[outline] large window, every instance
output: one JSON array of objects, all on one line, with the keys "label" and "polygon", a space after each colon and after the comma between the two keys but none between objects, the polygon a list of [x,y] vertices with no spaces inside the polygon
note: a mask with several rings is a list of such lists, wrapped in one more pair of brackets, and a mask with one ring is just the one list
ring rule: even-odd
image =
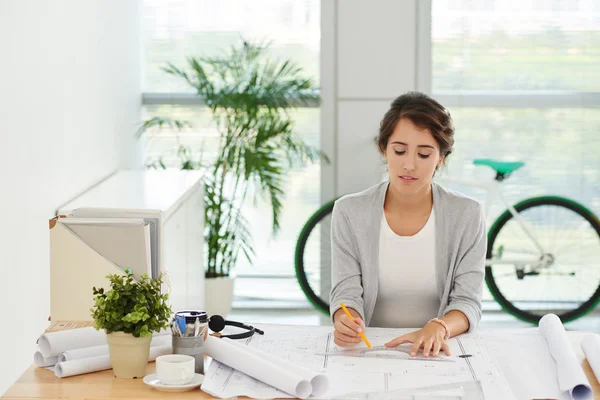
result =
[{"label": "large window", "polygon": [[[509,161],[526,161],[526,166],[513,174],[504,184],[508,199],[513,202],[536,195],[551,194],[574,198],[600,215],[600,4],[592,0],[505,0],[501,1],[431,0],[431,81],[428,90],[452,111],[456,128],[456,152],[449,161],[449,175],[491,180],[495,174],[489,168],[472,166],[473,158],[491,158]],[[488,220],[494,220],[503,209],[499,203],[491,210]],[[482,198],[475,189],[457,188],[477,198]]]},{"label": "large window", "polygon": [[600,6],[597,1],[571,0],[548,1],[540,0],[464,1],[432,0],[432,47],[433,51],[432,86],[434,92],[481,91],[509,91],[513,92],[536,91],[600,91]]},{"label": "large window", "polygon": [[517,200],[519,196],[546,193],[572,196],[600,212],[600,67],[600,8],[595,1],[555,1],[533,0],[487,1],[433,0],[431,10],[431,93],[452,110],[456,128],[456,153],[452,155],[449,170],[454,175],[473,175],[482,178],[493,176],[491,170],[471,165],[472,158],[491,158],[526,161],[527,165],[507,181],[506,188],[512,199]]},{"label": "large window", "polygon": [[[162,157],[167,167],[177,167],[178,156],[176,151],[178,143],[188,146],[200,156],[201,150],[208,157],[216,151],[217,132],[211,120],[210,112],[194,94],[192,88],[160,70],[169,62],[185,68],[187,56],[217,55],[233,45],[240,44],[242,39],[270,43],[269,56],[273,57],[291,59],[304,69],[304,73],[319,85],[320,33],[320,2],[316,0],[259,0],[250,2],[245,0],[143,0],[144,77],[143,82],[143,118],[158,116],[179,118],[193,122],[193,127],[180,133],[164,130],[145,143],[144,157],[149,161]],[[244,214],[250,220],[256,257],[252,266],[241,255],[235,272],[237,276],[235,294],[237,303],[246,299],[287,301],[297,305],[307,303],[295,278],[293,260],[296,239],[304,223],[320,204],[320,165],[292,168],[285,187],[286,198],[280,233],[275,237],[271,237],[270,214],[270,203],[260,200],[255,204],[248,203]],[[298,133],[312,146],[320,147],[320,110],[316,107],[296,109],[292,112]]]}]

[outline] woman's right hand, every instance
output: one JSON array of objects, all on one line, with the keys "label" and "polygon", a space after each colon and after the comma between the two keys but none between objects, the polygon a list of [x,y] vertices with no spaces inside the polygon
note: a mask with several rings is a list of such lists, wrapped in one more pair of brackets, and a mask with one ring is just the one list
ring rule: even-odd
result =
[{"label": "woman's right hand", "polygon": [[337,346],[344,347],[356,345],[362,341],[359,332],[364,331],[365,325],[360,317],[355,317],[353,322],[341,309],[342,313],[334,318],[335,321],[334,326],[334,342]]}]

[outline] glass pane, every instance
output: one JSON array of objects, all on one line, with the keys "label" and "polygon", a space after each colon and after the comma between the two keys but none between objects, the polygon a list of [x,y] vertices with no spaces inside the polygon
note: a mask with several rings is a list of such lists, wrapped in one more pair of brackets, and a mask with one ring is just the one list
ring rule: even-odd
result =
[{"label": "glass pane", "polygon": [[142,116],[144,120],[154,117],[167,117],[188,122],[192,125],[179,132],[168,129],[157,130],[147,133],[142,139],[144,156],[146,164],[162,159],[167,167],[179,168],[180,166],[177,150],[180,145],[191,148],[194,154],[194,161],[205,160],[209,162],[215,157],[218,150],[218,134],[209,109],[201,106],[157,105],[145,105],[142,109]]},{"label": "glass pane", "polygon": [[[530,197],[550,194],[568,197],[582,203],[600,216],[600,135],[600,109],[504,109],[452,108],[451,112],[455,125],[455,150],[449,157],[447,170],[441,175],[482,182],[491,181],[496,173],[488,166],[476,166],[471,163],[475,158],[488,158],[507,161],[522,161],[527,164],[514,172],[501,184],[503,196],[512,203]],[[461,186],[460,191],[482,200],[485,191]],[[504,209],[501,203],[495,203],[488,217],[493,221]]]},{"label": "glass pane", "polygon": [[[570,198],[581,203],[597,215],[600,215],[600,154],[597,150],[600,146],[600,109],[507,109],[453,108],[451,112],[456,126],[454,153],[449,156],[447,169],[437,178],[451,177],[480,183],[491,182],[496,174],[490,167],[472,165],[475,158],[488,158],[506,161],[522,161],[527,164],[514,172],[501,185],[502,193],[508,202],[512,204],[530,197],[546,195],[556,195]],[[486,194],[484,190],[457,184],[444,184],[448,187],[484,202]],[[504,205],[498,201],[491,204],[487,219],[488,228],[505,210]],[[483,300],[493,300],[486,286],[483,295]]]},{"label": "glass pane", "polygon": [[482,91],[505,90],[577,90],[600,91],[600,6],[597,1],[559,0],[555,1],[537,0],[470,1],[448,0],[432,0],[432,91],[452,91],[471,90]]},{"label": "glass pane", "polygon": [[[285,181],[284,211],[280,218],[281,229],[276,237],[272,237],[271,224],[271,208],[269,202],[259,197],[255,203],[248,201],[243,214],[250,221],[255,252],[254,265],[250,265],[241,254],[235,273],[239,274],[274,275],[288,275],[288,279],[271,280],[252,278],[236,280],[235,296],[247,298],[261,298],[296,301],[306,301],[295,278],[294,261],[294,252],[296,241],[301,229],[308,219],[320,207],[320,164],[292,168]],[[162,155],[166,165],[170,167],[179,168],[176,151],[178,143],[193,147],[196,161],[202,152],[205,161],[214,158],[218,143],[218,134],[210,117],[210,111],[205,107],[161,105],[162,106],[145,106],[143,110],[145,119],[157,116],[177,118],[192,121],[193,127],[180,134],[167,130],[154,133],[143,140],[147,161],[155,160]],[[316,108],[302,108],[289,112],[296,123],[296,130],[306,143],[316,148],[320,148],[320,110]]]},{"label": "glass pane", "polygon": [[193,92],[193,88],[183,82],[168,75],[160,69],[170,62],[179,67],[185,66],[187,56],[216,56],[232,45],[241,44],[241,39],[271,42],[270,53],[272,57],[292,60],[304,69],[305,76],[313,78],[319,86],[320,30],[320,1],[316,0],[167,0],[143,0],[143,28],[144,74],[142,88],[143,92]]}]

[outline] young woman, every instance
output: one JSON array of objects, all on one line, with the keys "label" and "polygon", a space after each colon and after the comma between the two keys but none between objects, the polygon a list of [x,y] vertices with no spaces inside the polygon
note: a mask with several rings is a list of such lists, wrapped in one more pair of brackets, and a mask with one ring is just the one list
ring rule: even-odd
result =
[{"label": "young woman", "polygon": [[[454,131],[450,113],[435,100],[422,93],[410,92],[395,99],[381,122],[378,143],[379,149],[386,161],[390,179],[361,192],[342,197],[335,203],[332,219],[332,287],[330,299],[335,341],[338,346],[354,345],[361,341],[359,334],[366,326],[406,328],[423,327],[386,343],[389,348],[408,342],[413,343],[410,355],[414,356],[421,347],[425,356],[438,354],[441,350],[450,355],[447,339],[476,328],[481,318],[481,303],[486,247],[486,235],[483,211],[479,203],[465,196],[446,190],[432,181],[434,174],[445,162],[452,150]],[[355,321],[346,316],[339,303],[345,304]]]}]

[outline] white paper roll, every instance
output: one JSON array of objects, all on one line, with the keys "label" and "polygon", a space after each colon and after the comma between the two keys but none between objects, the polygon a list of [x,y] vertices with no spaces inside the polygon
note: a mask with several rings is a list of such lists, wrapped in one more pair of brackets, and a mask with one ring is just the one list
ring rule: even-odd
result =
[{"label": "white paper roll", "polygon": [[[81,328],[47,333],[42,335],[38,340],[38,348],[42,355],[46,358],[56,357],[60,354],[69,350],[84,348],[103,345],[107,345],[105,330],[97,330],[93,327]],[[164,329],[159,332],[153,334],[153,337],[164,336],[170,336],[170,329]]]},{"label": "white paper roll", "polygon": [[55,369],[55,373],[58,378],[62,378],[77,375],[94,372],[105,370],[111,368],[110,357],[105,355],[93,357],[57,363]]},{"label": "white paper roll", "polygon": [[292,371],[310,382],[312,387],[311,396],[320,396],[324,394],[328,388],[329,382],[327,374],[315,372],[309,369],[292,363],[284,359],[248,346],[234,340],[226,338],[221,340],[226,340],[236,346],[239,346],[256,355],[257,357],[266,359],[275,364],[289,371]]},{"label": "white paper roll", "polygon": [[[109,353],[108,345],[102,345],[96,346],[68,350],[58,355],[58,362],[62,362],[76,360],[78,359],[95,357],[103,355],[108,355]],[[158,336],[153,336],[150,346],[155,347],[171,345],[171,336],[163,335]]]},{"label": "white paper roll", "polygon": [[[62,378],[77,375],[110,369],[112,368],[109,355],[98,356],[57,363],[55,367],[55,373],[58,378]],[[173,353],[170,344],[165,346],[150,347],[149,361],[153,361],[159,356]]]},{"label": "white paper roll", "polygon": [[90,358],[107,355],[109,354],[108,345],[101,345],[99,346],[95,346],[76,349],[68,350],[59,354],[58,357],[58,362],[62,363],[66,361],[71,361],[86,358]]},{"label": "white paper roll", "polygon": [[239,346],[233,344],[231,340],[226,340],[208,336],[204,344],[205,353],[216,360],[247,375],[296,397],[303,399],[307,398],[312,392],[312,386],[309,381],[293,371],[284,369],[279,365],[257,355]]},{"label": "white paper roll", "polygon": [[34,363],[39,367],[46,367],[55,365],[58,361],[58,357],[45,358],[41,353],[41,352],[37,351],[34,355]]},{"label": "white paper roll", "polygon": [[39,350],[43,356],[47,358],[54,357],[63,352],[71,349],[89,347],[100,345],[107,345],[106,336],[103,330],[98,331],[92,327],[81,328],[69,330],[48,333],[44,334],[39,338],[38,343]]},{"label": "white paper roll", "polygon": [[556,364],[559,388],[564,393],[568,393],[574,400],[584,399],[588,399],[592,397],[592,392],[591,387],[579,362],[573,350],[563,325],[558,317],[554,314],[547,314],[539,321],[539,330],[541,335],[544,336],[548,344],[549,351]]}]

